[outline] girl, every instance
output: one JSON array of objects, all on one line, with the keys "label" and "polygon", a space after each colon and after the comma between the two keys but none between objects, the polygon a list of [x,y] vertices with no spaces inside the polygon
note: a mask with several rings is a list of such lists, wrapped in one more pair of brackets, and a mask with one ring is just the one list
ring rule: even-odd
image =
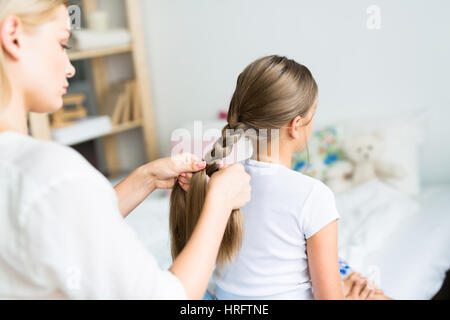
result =
[{"label": "girl", "polygon": [[[175,188],[172,194],[171,230],[172,234],[172,254],[176,257],[188,239],[200,213],[206,188],[206,175],[210,175],[218,169],[215,162],[230,155],[234,143],[244,136],[251,138],[254,152],[252,158],[245,161],[245,168],[251,177],[252,199],[245,207],[232,213],[220,248],[217,266],[213,278],[216,285],[216,296],[220,299],[344,299],[339,270],[337,238],[337,222],[339,218],[333,194],[322,182],[292,170],[292,155],[304,149],[312,131],[314,114],[317,108],[318,88],[314,78],[306,67],[284,57],[270,56],[258,60],[247,67],[239,77],[236,90],[231,101],[228,117],[228,125],[224,128],[222,136],[211,151],[205,158],[208,164],[206,170],[193,175],[190,188],[186,196],[181,188]],[[266,129],[271,130],[269,135],[264,134]]]},{"label": "girl", "polygon": [[38,141],[28,136],[27,119],[28,112],[41,113],[53,112],[62,107],[62,97],[68,86],[67,79],[76,73],[65,51],[70,33],[70,20],[64,0],[0,0],[0,299],[200,299],[206,289],[228,218],[232,210],[245,204],[250,198],[249,178],[241,165],[232,166],[217,173],[211,179],[200,219],[189,241],[169,270],[160,270],[156,262],[123,219],[156,188],[172,188],[178,176],[204,168],[206,164],[186,154],[155,161],[136,170],[114,190],[106,179],[78,154],[71,149],[48,142]]}]

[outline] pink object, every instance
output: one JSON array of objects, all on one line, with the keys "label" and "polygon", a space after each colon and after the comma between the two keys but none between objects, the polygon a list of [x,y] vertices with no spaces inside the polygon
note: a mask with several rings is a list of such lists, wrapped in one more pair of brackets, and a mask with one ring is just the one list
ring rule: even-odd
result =
[{"label": "pink object", "polygon": [[228,116],[228,112],[224,111],[221,111],[219,114],[219,118],[222,120],[227,120]]}]

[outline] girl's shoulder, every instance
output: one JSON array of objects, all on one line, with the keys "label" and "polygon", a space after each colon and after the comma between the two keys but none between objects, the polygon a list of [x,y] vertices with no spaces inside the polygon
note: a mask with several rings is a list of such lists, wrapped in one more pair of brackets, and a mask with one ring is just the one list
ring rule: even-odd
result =
[{"label": "girl's shoulder", "polygon": [[287,197],[294,197],[298,201],[303,202],[307,200],[311,194],[314,196],[330,198],[331,190],[321,181],[317,179],[286,167],[282,165],[270,163],[260,162],[252,160],[246,160],[244,163],[247,171],[256,185],[256,187],[269,188],[278,193],[282,193]]},{"label": "girl's shoulder", "polygon": [[306,190],[309,190],[308,195],[305,201],[334,201],[335,197],[333,192],[325,183],[320,180],[290,169],[294,178],[295,179],[304,186],[306,187]]}]

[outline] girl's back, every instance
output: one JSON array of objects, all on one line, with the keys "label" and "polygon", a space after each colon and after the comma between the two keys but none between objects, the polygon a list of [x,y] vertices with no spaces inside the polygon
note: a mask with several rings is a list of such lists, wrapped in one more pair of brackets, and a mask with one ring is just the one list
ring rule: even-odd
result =
[{"label": "girl's back", "polygon": [[249,159],[245,161],[245,167],[251,178],[252,195],[251,200],[246,206],[241,209],[244,219],[244,236],[242,246],[233,261],[222,268],[219,265],[214,273],[214,281],[217,285],[216,294],[219,299],[313,299],[306,252],[306,240],[329,223],[339,218],[332,192],[321,182],[298,172],[289,169],[282,165],[258,161]]}]

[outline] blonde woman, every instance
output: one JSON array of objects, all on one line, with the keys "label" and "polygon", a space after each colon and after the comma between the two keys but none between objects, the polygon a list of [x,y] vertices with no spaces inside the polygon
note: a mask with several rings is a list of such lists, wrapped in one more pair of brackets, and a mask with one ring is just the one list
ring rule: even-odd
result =
[{"label": "blonde woman", "polygon": [[0,244],[0,299],[200,299],[206,289],[226,224],[232,210],[243,206],[250,198],[249,177],[240,164],[221,170],[211,178],[205,203],[200,220],[189,242],[168,271],[159,269],[156,262],[123,219],[156,188],[172,188],[179,175],[188,188],[190,173],[201,170],[206,164],[186,154],[153,162],[138,169],[114,190],[106,179],[73,150],[48,142],[37,141],[27,135],[27,116],[28,112],[43,113],[54,112],[62,106],[62,98],[68,87],[67,79],[76,73],[65,51],[70,34],[69,18],[65,2],[61,0],[0,0]]}]

